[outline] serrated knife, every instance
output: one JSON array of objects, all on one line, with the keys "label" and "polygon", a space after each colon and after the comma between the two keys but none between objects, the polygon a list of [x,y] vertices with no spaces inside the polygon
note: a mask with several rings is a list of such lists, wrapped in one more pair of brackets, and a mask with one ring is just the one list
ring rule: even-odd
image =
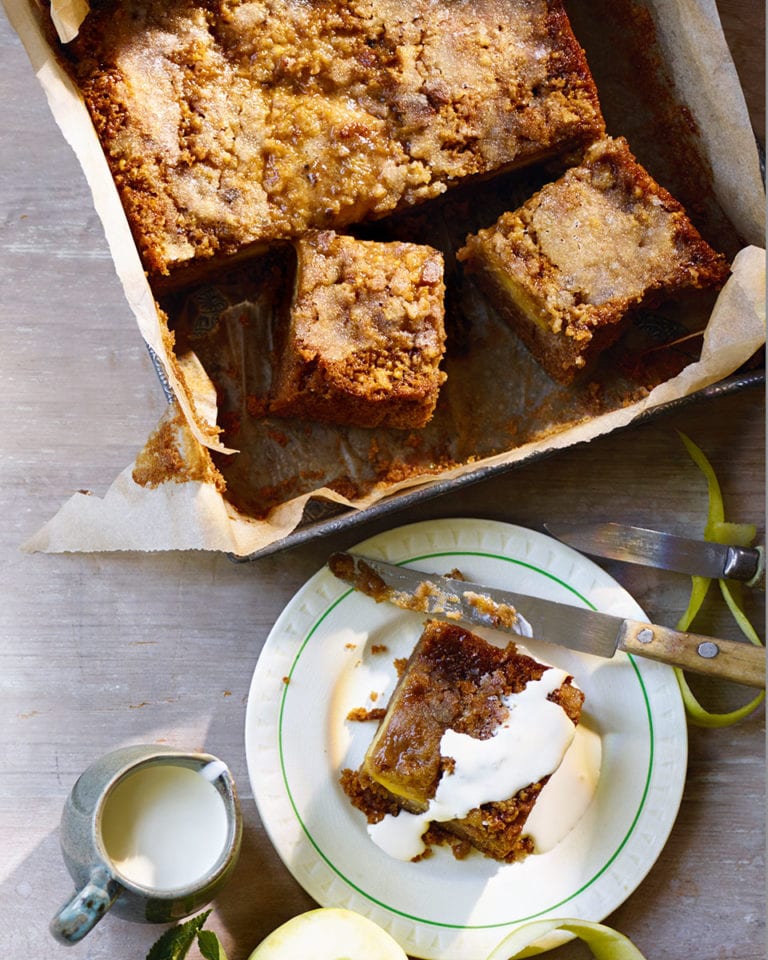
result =
[{"label": "serrated knife", "polygon": [[335,553],[328,559],[328,566],[335,576],[379,602],[384,601],[440,619],[515,633],[516,610],[532,625],[534,639],[610,659],[619,650],[690,670],[759,688],[765,688],[765,648],[746,642],[724,640],[682,632],[658,625],[637,621],[536,597],[424,572],[349,553]]},{"label": "serrated knife", "polygon": [[544,524],[548,533],[577,550],[590,555],[716,579],[732,579],[741,581],[751,586],[764,586],[765,566],[763,548],[728,545],[683,537],[654,530],[610,522],[580,523],[559,522]]}]

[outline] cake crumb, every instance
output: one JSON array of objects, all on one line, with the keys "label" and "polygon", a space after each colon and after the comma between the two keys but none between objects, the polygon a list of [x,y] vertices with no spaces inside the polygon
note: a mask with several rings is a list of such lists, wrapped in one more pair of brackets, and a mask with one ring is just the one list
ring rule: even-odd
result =
[{"label": "cake crumb", "polygon": [[358,707],[351,709],[347,715],[347,720],[354,722],[380,721],[386,713],[386,709],[381,707],[373,708]]}]

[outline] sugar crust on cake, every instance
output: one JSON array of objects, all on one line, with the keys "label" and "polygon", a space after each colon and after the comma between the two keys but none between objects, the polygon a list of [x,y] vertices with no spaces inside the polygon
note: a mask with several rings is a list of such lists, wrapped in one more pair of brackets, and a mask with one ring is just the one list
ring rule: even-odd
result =
[{"label": "sugar crust on cake", "polygon": [[[440,740],[448,728],[481,739],[490,737],[508,715],[502,697],[519,692],[531,681],[539,680],[548,668],[510,644],[505,648],[496,647],[459,625],[430,619],[410,657],[359,770],[343,770],[340,783],[353,805],[363,812],[371,824],[399,811],[422,812],[435,793],[440,779],[450,767],[450,760],[440,755]],[[524,787],[515,796],[483,804],[461,819],[431,825],[425,839],[427,844],[448,842],[460,858],[471,845],[493,859],[509,862],[520,859],[532,852],[532,841],[524,833],[524,824],[547,778]],[[574,724],[578,722],[584,695],[568,677],[551,696]]]},{"label": "sugar crust on cake", "polygon": [[296,284],[287,322],[278,338],[278,361],[268,410],[275,415],[368,427],[385,426],[404,429],[423,427],[433,414],[445,376],[439,365],[445,351],[443,257],[438,251],[428,246],[396,241],[385,243],[359,240],[330,231],[311,232],[296,243],[297,259]]},{"label": "sugar crust on cake", "polygon": [[65,50],[98,132],[145,264],[152,275],[161,275],[193,261],[235,254],[250,245],[296,237],[313,228],[337,228],[437,196],[454,182],[532,161],[595,138],[604,129],[597,94],[584,54],[572,33],[560,0],[463,0],[141,0],[95,0],[76,40]]},{"label": "sugar crust on cake", "polygon": [[655,297],[671,296],[682,290],[721,286],[728,274],[728,262],[705,242],[679,203],[637,161],[624,138],[603,138],[588,147],[581,163],[568,169],[558,180],[548,184],[517,210],[504,213],[494,225],[469,236],[457,256],[553,379],[568,383],[618,337],[630,312]]}]

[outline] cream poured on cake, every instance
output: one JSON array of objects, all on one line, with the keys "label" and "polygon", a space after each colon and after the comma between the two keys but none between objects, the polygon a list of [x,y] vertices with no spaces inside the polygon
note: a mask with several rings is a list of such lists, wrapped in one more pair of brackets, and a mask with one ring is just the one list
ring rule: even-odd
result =
[{"label": "cream poured on cake", "polygon": [[584,697],[567,672],[540,662],[514,643],[500,648],[454,623],[430,620],[411,654],[359,769],[342,771],[340,782],[353,805],[365,814],[372,839],[392,856],[408,860],[420,857],[432,844],[447,843],[461,859],[473,846],[487,856],[506,863],[518,860],[533,852],[536,844],[524,826],[550,776],[558,769],[573,740]]}]

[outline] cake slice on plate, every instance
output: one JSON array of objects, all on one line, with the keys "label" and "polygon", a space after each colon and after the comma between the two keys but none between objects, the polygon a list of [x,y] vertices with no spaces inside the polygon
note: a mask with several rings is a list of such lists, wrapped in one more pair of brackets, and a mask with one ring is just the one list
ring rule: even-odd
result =
[{"label": "cake slice on plate", "polygon": [[525,835],[525,822],[549,776],[558,768],[573,738],[584,696],[566,672],[540,663],[512,643],[501,649],[456,624],[430,619],[410,657],[360,768],[342,772],[341,784],[353,804],[365,813],[374,842],[399,859],[417,859],[434,843],[449,843],[460,858],[472,846],[493,859],[509,863],[532,853],[533,841]]}]

